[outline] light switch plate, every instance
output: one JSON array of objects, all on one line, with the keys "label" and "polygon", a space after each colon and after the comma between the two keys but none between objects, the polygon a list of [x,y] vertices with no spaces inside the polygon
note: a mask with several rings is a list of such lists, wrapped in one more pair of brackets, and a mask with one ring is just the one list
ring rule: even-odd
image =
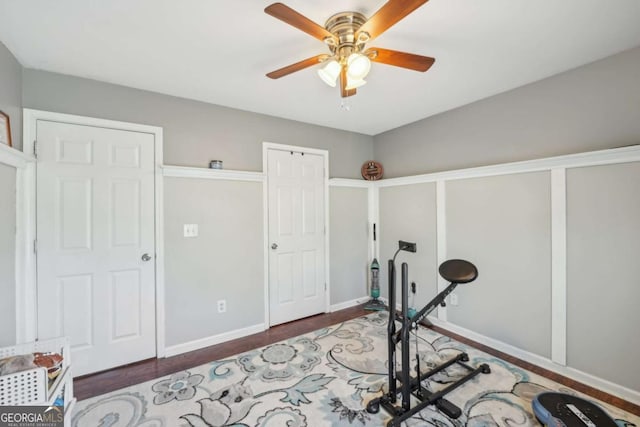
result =
[{"label": "light switch plate", "polygon": [[184,224],[184,237],[197,237],[198,235],[198,224]]}]

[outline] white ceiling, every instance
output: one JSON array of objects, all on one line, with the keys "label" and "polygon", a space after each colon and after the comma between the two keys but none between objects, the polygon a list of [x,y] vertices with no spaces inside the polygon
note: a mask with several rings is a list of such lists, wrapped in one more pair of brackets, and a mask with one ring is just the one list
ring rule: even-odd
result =
[{"label": "white ceiling", "polygon": [[[367,45],[382,47],[435,57],[437,61],[428,72],[422,73],[374,63],[366,85],[347,101],[349,110],[342,108],[338,89],[325,86],[312,67],[277,80],[266,79],[265,73],[326,51],[322,42],[262,12],[271,1],[209,0],[0,0],[0,39],[25,67],[84,77],[270,115],[372,135],[502,92],[640,45],[640,0],[432,0]],[[332,13],[354,9],[370,17],[386,0],[285,0],[284,3],[322,25]]]}]

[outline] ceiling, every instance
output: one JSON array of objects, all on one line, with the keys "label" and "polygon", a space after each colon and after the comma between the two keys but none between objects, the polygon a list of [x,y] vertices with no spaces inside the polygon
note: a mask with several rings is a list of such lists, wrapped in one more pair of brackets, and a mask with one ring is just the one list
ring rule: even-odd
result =
[{"label": "ceiling", "polygon": [[[204,0],[20,0],[0,0],[0,39],[25,67],[84,77],[279,117],[372,135],[553,75],[640,45],[640,0],[612,0],[607,2],[591,0],[431,0],[367,45],[403,51],[437,58],[434,66],[424,73],[374,63],[365,85],[343,105],[337,88],[330,88],[319,79],[313,67],[276,80],[265,78],[266,73],[306,58],[328,51],[322,42],[264,13],[263,9],[272,1]],[[321,25],[334,13],[352,9],[370,17],[386,0],[284,0],[286,4]]]}]

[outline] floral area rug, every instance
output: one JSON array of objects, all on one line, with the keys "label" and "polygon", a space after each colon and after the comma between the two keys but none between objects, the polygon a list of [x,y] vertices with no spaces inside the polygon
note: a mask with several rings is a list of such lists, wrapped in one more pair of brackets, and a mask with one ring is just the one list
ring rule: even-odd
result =
[{"label": "floral area rug", "polygon": [[[367,402],[386,391],[387,353],[386,326],[388,313],[378,312],[248,352],[229,359],[219,360],[165,377],[78,402],[72,418],[72,425],[80,427],[157,426],[211,427],[230,426],[314,427],[319,426],[383,426],[391,418],[382,408],[378,414],[369,414],[365,409]],[[531,400],[537,393],[552,390],[579,394],[556,383],[422,327],[417,338],[422,370],[434,366],[461,352],[468,352],[472,366],[488,363],[491,369],[491,374],[481,374],[446,396],[462,409],[462,415],[454,421],[431,406],[405,422],[407,426],[540,426],[531,411]],[[461,374],[462,368],[452,367],[422,384],[430,390],[443,388]],[[606,405],[602,405],[621,426],[640,426],[640,418]],[[415,351],[414,335],[410,347]]]}]

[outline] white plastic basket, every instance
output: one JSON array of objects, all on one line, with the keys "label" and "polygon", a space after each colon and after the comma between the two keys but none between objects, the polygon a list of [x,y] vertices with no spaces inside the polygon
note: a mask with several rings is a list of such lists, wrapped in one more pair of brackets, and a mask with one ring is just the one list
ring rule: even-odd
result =
[{"label": "white plastic basket", "polygon": [[37,368],[6,375],[0,377],[0,405],[5,406],[10,406],[45,403],[47,399],[47,387],[48,383],[47,372],[46,368]]},{"label": "white plastic basket", "polygon": [[[0,348],[0,359],[12,356],[37,352],[53,352],[61,354],[63,358],[62,369],[55,381],[49,381],[46,368],[35,368],[7,375],[0,376],[0,405],[12,406],[34,404],[51,404],[62,387],[63,378],[69,377],[67,370],[70,364],[69,340],[65,338],[54,339],[38,341]],[[72,398],[72,387],[69,391]]]},{"label": "white plastic basket", "polygon": [[67,338],[55,338],[51,339],[31,342],[5,347],[0,347],[0,359],[12,356],[37,352],[56,352],[62,355],[64,359],[65,366],[68,366],[70,361],[70,356],[68,348],[69,342]]}]

